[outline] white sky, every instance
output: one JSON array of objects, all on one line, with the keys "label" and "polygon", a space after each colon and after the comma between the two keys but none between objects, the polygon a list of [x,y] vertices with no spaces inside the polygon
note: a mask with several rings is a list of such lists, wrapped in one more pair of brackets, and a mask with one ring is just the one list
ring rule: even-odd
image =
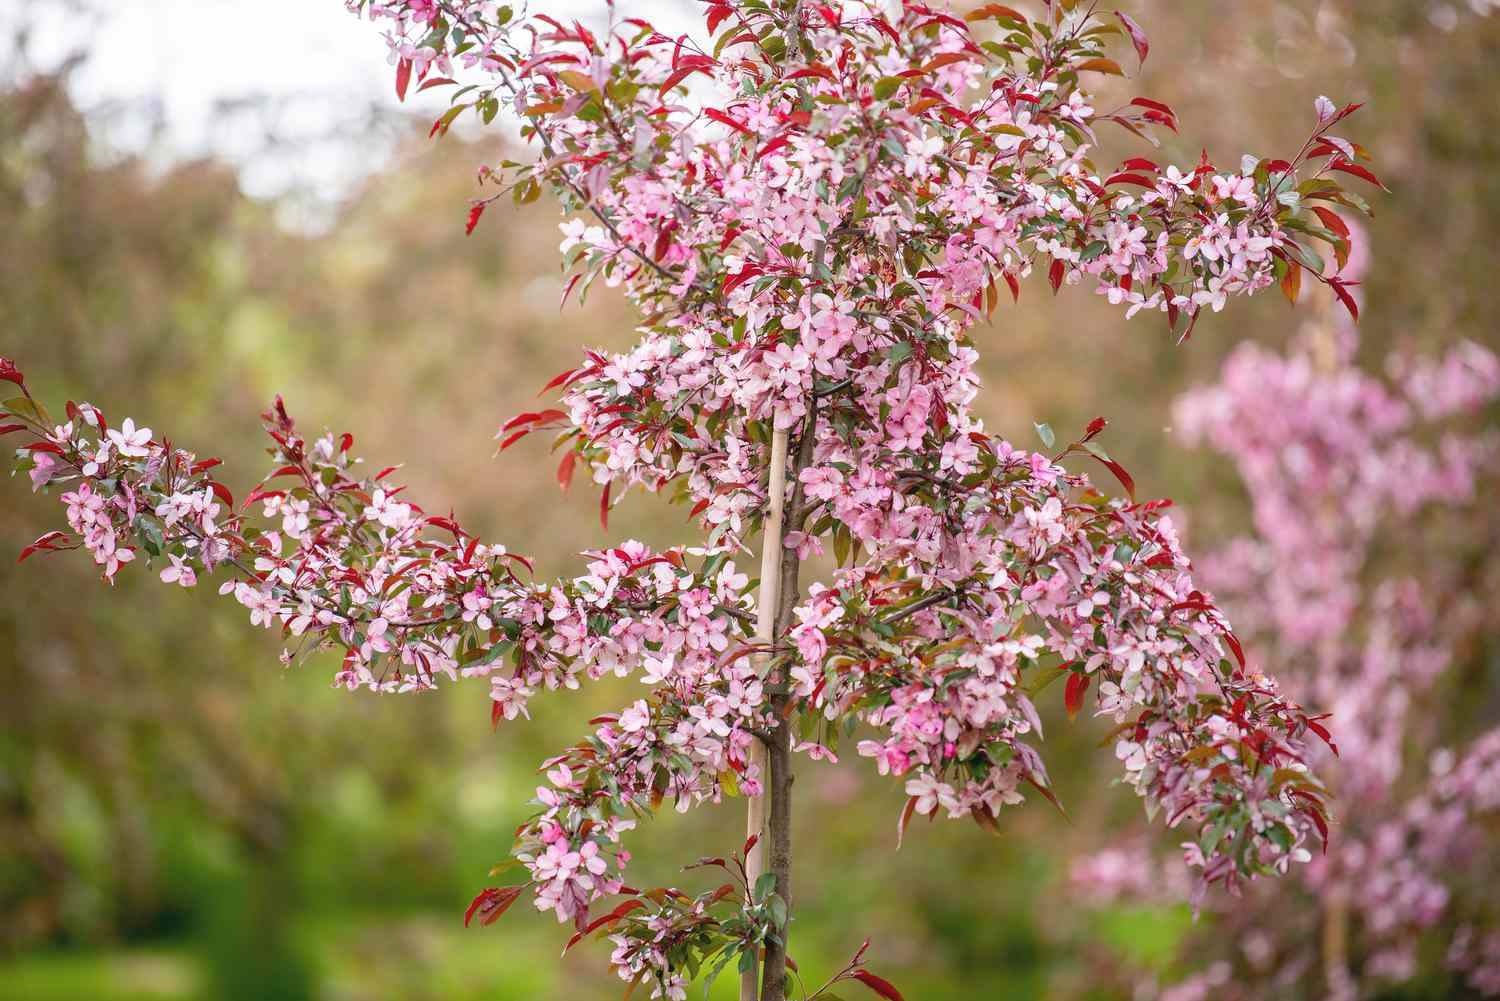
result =
[{"label": "white sky", "polygon": [[[83,50],[88,58],[72,77],[72,91],[107,147],[169,159],[213,152],[239,165],[246,191],[258,197],[308,191],[323,198],[337,198],[389,149],[396,132],[378,116],[408,110],[433,119],[448,106],[444,89],[409,96],[404,105],[397,101],[383,39],[375,26],[358,20],[337,0],[0,0],[0,76],[54,68],[70,55]],[[627,13],[646,10],[664,26],[685,31],[687,7],[678,0],[625,0],[618,6]],[[548,0],[546,7],[584,15],[602,10],[599,0]],[[255,97],[272,99],[258,111],[229,112],[222,103]],[[18,55],[11,39],[20,27],[30,28],[24,55]],[[267,126],[281,140],[273,151],[266,150]]]}]

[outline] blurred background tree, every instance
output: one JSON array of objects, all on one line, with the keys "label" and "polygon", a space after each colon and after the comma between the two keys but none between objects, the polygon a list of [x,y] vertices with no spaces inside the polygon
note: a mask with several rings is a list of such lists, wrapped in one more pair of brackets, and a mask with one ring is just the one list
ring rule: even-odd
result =
[{"label": "blurred background tree", "polygon": [[[460,911],[505,849],[542,754],[582,730],[582,720],[540,699],[534,722],[489,731],[487,700],[459,684],[407,704],[329,691],[330,664],[281,670],[273,641],[245,630],[238,609],[127,574],[109,595],[80,560],[18,568],[0,559],[0,999],[498,999],[614,996],[590,957],[534,962],[555,944],[551,918],[539,914],[464,933]],[[248,93],[221,111],[237,124],[234,153],[186,160],[158,142],[112,143],[115,104],[80,111],[71,79],[113,40],[105,32],[44,73],[19,56],[0,75],[0,347],[51,382],[34,387],[53,399],[89,390],[108,412],[129,401],[138,419],[174,413],[256,469],[259,410],[281,391],[311,426],[344,414],[367,455],[413,456],[405,474],[422,496],[448,502],[487,537],[524,541],[545,574],[566,571],[575,552],[605,542],[591,496],[559,496],[538,441],[491,461],[493,430],[574,358],[577,343],[617,348],[629,342],[628,311],[606,291],[559,313],[555,217],[543,204],[487,219],[469,239],[461,226],[476,164],[500,158],[498,137],[424,141],[427,127],[349,98],[339,120],[311,133],[277,126],[295,118]],[[1500,103],[1494,96],[1500,25],[1486,0],[1294,0],[1205,5],[1136,0],[1128,8],[1161,47],[1183,53],[1190,71],[1149,71],[1141,89],[1171,103],[1211,149],[1287,147],[1318,93],[1373,104],[1364,126],[1391,188],[1370,231],[1375,266],[1367,280],[1361,355],[1374,363],[1406,343],[1442,348],[1464,337],[1500,347],[1492,276],[1500,269]],[[914,828],[902,853],[891,855],[900,790],[861,779],[859,765],[822,774],[798,823],[819,828],[808,864],[848,872],[835,901],[809,887],[798,917],[804,967],[827,967],[872,933],[891,978],[912,998],[1130,997],[1133,972],[1183,974],[1178,948],[1194,931],[1183,903],[1080,908],[1066,893],[1065,850],[1099,850],[1136,819],[1135,797],[1108,787],[1097,722],[1067,723],[1055,707],[1045,720],[1071,825],[1043,806],[1017,810],[998,839],[955,826],[938,837]],[[1168,351],[1163,327],[1081,299],[1031,295],[1000,313],[984,344],[982,413],[998,432],[1028,442],[1034,420],[1065,430],[1108,415],[1110,446],[1147,493],[1177,498],[1198,551],[1241,532],[1249,508],[1232,470],[1169,435],[1171,398],[1212,377],[1237,342],[1287,343],[1290,314],[1269,296],[1201,324],[1190,345]],[[336,127],[360,161],[336,203],[247,195],[244,150],[328,141]],[[728,810],[660,821],[633,845],[644,879],[675,879],[651,841],[729,843],[742,821]],[[1500,681],[1493,643],[1474,643],[1449,701],[1494,724]],[[0,524],[0,552],[14,552],[50,524],[50,506],[10,490]],[[678,535],[680,514],[645,498],[617,508],[615,529],[657,544]],[[378,49],[351,18],[341,45]],[[601,709],[621,702],[618,688],[593,688]],[[858,933],[839,916],[851,907],[867,917]],[[1445,981],[1409,996],[1444,997]],[[31,0],[72,11],[71,0]]]}]

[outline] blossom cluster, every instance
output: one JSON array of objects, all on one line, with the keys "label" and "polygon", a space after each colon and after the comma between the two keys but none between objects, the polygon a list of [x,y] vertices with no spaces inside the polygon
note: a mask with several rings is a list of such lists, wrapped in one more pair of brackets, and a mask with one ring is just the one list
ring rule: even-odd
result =
[{"label": "blossom cluster", "polygon": [[[909,514],[928,504],[946,525],[927,546],[918,530],[896,539],[860,538],[870,556],[840,573],[834,587],[815,587],[790,634],[799,655],[789,675],[823,723],[824,742],[837,742],[837,722],[852,713],[876,729],[856,747],[884,774],[907,775],[908,815],[944,812],[992,825],[1002,805],[1020,802],[1023,783],[1051,796],[1043,760],[1025,737],[1040,738],[1041,725],[1031,697],[1054,679],[1067,678],[1065,700],[1075,713],[1093,685],[1100,713],[1112,717],[1126,781],[1173,825],[1191,826],[1196,841],[1187,861],[1203,870],[1201,885],[1284,868],[1318,843],[1323,791],[1308,769],[1303,740],[1322,726],[1279,695],[1272,680],[1245,670],[1226,620],[1194,585],[1165,504],[1105,500],[1084,478],[996,439],[981,439],[970,471],[902,491],[863,489],[866,503],[900,505]],[[832,488],[821,494],[834,508],[846,495]]]}]

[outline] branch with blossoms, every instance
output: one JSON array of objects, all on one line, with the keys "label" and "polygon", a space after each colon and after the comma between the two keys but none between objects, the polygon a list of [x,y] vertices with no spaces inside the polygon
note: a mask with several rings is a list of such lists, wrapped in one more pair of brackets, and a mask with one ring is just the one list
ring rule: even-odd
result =
[{"label": "branch with blossoms", "polygon": [[[1195,588],[1163,502],[1136,503],[1132,478],[1098,443],[1102,420],[1057,456],[1026,452],[987,432],[977,414],[976,329],[1038,269],[1054,289],[1084,283],[1130,312],[1159,311],[1183,340],[1205,310],[1278,283],[1295,300],[1306,270],[1353,306],[1347,282],[1313,248],[1322,242],[1342,266],[1349,242],[1327,206],[1362,207],[1339,177],[1376,181],[1362,148],[1334,131],[1354,110],[1319,99],[1310,137],[1293,158],[1163,167],[1140,155],[1101,169],[1095,128],[1109,122],[1152,143],[1151,130],[1179,126],[1170,107],[1143,96],[1103,113],[1084,80],[1124,74],[1104,43],[1122,34],[1143,61],[1150,45],[1131,17],[1055,0],[1036,18],[990,3],[961,18],[921,3],[738,0],[706,4],[706,38],[668,37],[640,18],[611,19],[603,32],[487,0],[345,0],[385,29],[401,97],[412,88],[455,88],[435,135],[469,112],[488,122],[509,108],[536,156],[485,167],[468,230],[502,194],[523,205],[550,187],[572,218],[563,225],[564,299],[603,280],[641,308],[641,340],[621,355],[592,351],[548,385],[560,401],[502,424],[500,449],[552,431],[564,487],[583,469],[600,491],[601,519],[635,485],[690,505],[705,544],[656,554],[635,543],[588,555],[585,574],[550,584],[531,582],[526,561],[414,506],[383,472],[361,476],[349,436],[303,439],[279,404],[266,415],[277,468],[251,495],[270,527],[252,527],[206,464],[129,422],[111,429],[95,407],[70,405],[67,424],[55,425],[27,394],[15,406],[21,465],[37,486],[63,485],[71,533],[43,537],[30,550],[84,546],[111,578],[142,551],[172,583],[228,566],[224,591],[307,649],[330,645],[344,654],[337,684],[395,692],[429,688],[437,677],[488,676],[494,720],[517,718],[535,693],[610,674],[639,674],[650,694],[595,722],[593,735],[552,761],[512,854],[527,882],[482,892],[467,917],[492,922],[525,894],[583,935],[610,934],[619,975],[677,1000],[700,972],[737,965],[745,1001],[784,1001],[790,991],[793,752],[833,759],[840,733],[868,728],[855,749],[907,783],[901,822],[941,810],[988,825],[1029,786],[1053,801],[1032,697],[1060,677],[1070,714],[1093,694],[1113,718],[1127,781],[1170,826],[1192,827],[1200,889],[1282,872],[1326,832],[1324,791],[1307,766],[1306,735],[1328,736],[1321,723],[1244,666],[1237,641],[1209,596]],[[732,882],[699,896],[625,886],[623,834],[670,797],[680,810],[739,794],[770,808],[731,864]],[[1071,454],[1104,464],[1131,499],[1110,501],[1057,463]],[[900,992],[863,967],[863,949],[840,974],[896,1001]],[[802,562],[832,549],[832,581],[802,588]],[[752,584],[734,565],[761,535],[762,579]]]}]

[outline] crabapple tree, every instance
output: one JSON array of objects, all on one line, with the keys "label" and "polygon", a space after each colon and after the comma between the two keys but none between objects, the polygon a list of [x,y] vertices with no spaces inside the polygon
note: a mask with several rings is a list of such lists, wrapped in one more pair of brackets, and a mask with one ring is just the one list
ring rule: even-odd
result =
[{"label": "crabapple tree", "polygon": [[[237,504],[215,466],[156,431],[79,402],[52,419],[8,360],[0,375],[20,388],[4,425],[35,488],[60,492],[68,524],[23,552],[84,548],[106,579],[146,561],[165,583],[188,587],[208,578],[289,643],[285,661],[324,647],[343,654],[335,685],[389,692],[422,692],[445,679],[486,678],[494,721],[525,717],[531,697],[612,674],[639,678],[645,692],[550,761],[507,868],[519,877],[478,894],[465,917],[491,923],[523,896],[583,936],[608,936],[620,978],[677,999],[694,978],[736,967],[745,997],[817,996],[842,979],[900,998],[857,954],[821,988],[792,990],[787,951],[792,890],[791,787],[795,759],[831,759],[848,745],[909,794],[898,822],[939,813],[996,829],[1003,808],[1050,789],[1034,696],[1058,679],[1070,713],[1091,697],[1115,723],[1115,756],[1150,814],[1189,834],[1185,856],[1200,889],[1283,872],[1326,841],[1325,792],[1308,766],[1308,743],[1328,731],[1245,660],[1224,616],[1195,584],[1163,501],[1136,501],[1131,477],[1099,445],[1101,418],[1069,445],[1029,453],[988,432],[973,408],[980,327],[1035,269],[1054,289],[1081,284],[1130,312],[1159,313],[1181,339],[1233,297],[1316,279],[1352,307],[1349,284],[1316,248],[1342,264],[1350,245],[1332,207],[1363,208],[1342,179],[1377,183],[1362,147],[1337,133],[1355,107],[1314,102],[1307,141],[1289,157],[1163,165],[1141,154],[1104,167],[1096,131],[1113,126],[1147,144],[1179,123],[1164,103],[1090,92],[1087,82],[1125,74],[1105,44],[1118,39],[1127,62],[1146,59],[1149,41],[1131,17],[1055,0],[1030,15],[993,3],[959,16],[918,3],[737,0],[707,4],[702,35],[665,36],[644,20],[614,16],[599,31],[487,0],[346,0],[385,32],[398,90],[452,88],[452,106],[432,126],[440,135],[462,115],[516,117],[532,156],[483,167],[469,228],[501,197],[525,204],[549,188],[563,205],[564,299],[602,280],[640,307],[640,341],[622,355],[589,351],[550,384],[558,404],[508,420],[500,447],[550,432],[563,486],[581,475],[600,489],[600,518],[634,485],[689,505],[703,532],[693,545],[654,552],[635,542],[588,554],[577,577],[539,583],[525,558],[417,505],[390,476],[354,460],[350,434],[304,434],[278,400],[265,414],[273,471]],[[722,871],[722,884],[699,895],[627,886],[627,832],[669,798],[680,811],[738,796],[752,803],[748,841],[697,865]],[[1101,462],[1128,496],[1110,500],[1062,459]],[[803,583],[802,561],[825,553],[836,565],[824,581]]]}]

